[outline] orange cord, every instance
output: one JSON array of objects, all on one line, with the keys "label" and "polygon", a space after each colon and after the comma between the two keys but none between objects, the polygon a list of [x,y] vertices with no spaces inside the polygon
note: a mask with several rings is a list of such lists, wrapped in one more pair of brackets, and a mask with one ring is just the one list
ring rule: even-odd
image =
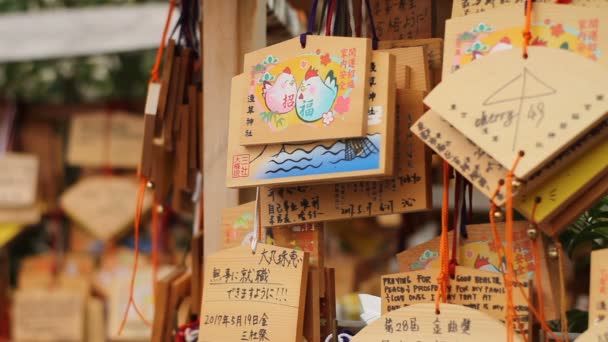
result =
[{"label": "orange cord", "polygon": [[176,0],[170,0],[169,9],[162,36],[160,44],[158,49],[154,66],[151,72],[152,78],[151,76],[150,84],[158,81],[160,77],[159,72],[166,41],[167,36],[172,17],[176,4]]},{"label": "orange cord", "polygon": [[505,236],[506,245],[504,252],[507,269],[505,281],[506,293],[506,299],[507,313],[506,317],[507,331],[507,341],[512,342],[514,338],[514,322],[516,316],[513,295],[513,284],[515,280],[515,275],[513,265],[515,257],[514,258],[513,227],[513,187],[514,171],[524,153],[520,152],[515,159],[512,167],[507,174],[505,182],[506,202],[506,213]]},{"label": "orange cord", "polygon": [[139,256],[139,233],[141,218],[143,204],[147,182],[145,178],[141,177],[137,198],[137,204],[134,225],[135,234],[134,241],[135,255],[131,278],[129,290],[129,301],[125,309],[125,311],[119,327],[118,335],[121,335],[127,320],[130,307],[132,305],[141,319],[150,327],[152,327],[152,325],[144,316],[135,303],[133,296],[137,269]]},{"label": "orange cord", "polygon": [[449,273],[449,251],[448,230],[449,208],[449,191],[450,165],[444,160],[443,167],[443,191],[441,219],[441,227],[442,229],[440,239],[440,272],[438,278],[438,288],[435,300],[435,310],[438,315],[440,311],[439,308],[441,302],[447,302],[447,293],[450,280]]},{"label": "orange cord", "polygon": [[[545,312],[542,279],[540,265],[540,251],[538,239],[542,237],[537,236],[536,238],[531,241],[534,260],[535,271],[535,282],[538,301],[539,320],[544,322],[546,317]],[[530,218],[530,222],[534,227],[534,229],[538,229],[537,224],[535,220],[535,215],[537,207],[540,202],[540,198],[536,198],[531,211]],[[548,342],[549,340],[549,336],[545,334],[545,341]]]},{"label": "orange cord", "polygon": [[558,239],[556,235],[553,235],[552,238],[556,249],[558,253],[559,270],[560,288],[560,305],[561,327],[563,337],[565,342],[569,342],[570,341],[568,333],[568,321],[566,309],[566,297],[565,280],[564,259],[563,248],[561,243]]},{"label": "orange cord", "polygon": [[523,46],[523,57],[526,58],[528,57],[528,47],[530,43],[532,37],[531,30],[532,8],[532,4],[533,0],[526,0],[526,14],[525,27],[523,33],[523,39],[524,37]]},{"label": "orange cord", "polygon": [[[502,244],[496,225],[494,214],[498,208],[494,202],[494,201],[504,183],[501,179],[490,200],[491,209],[490,207],[490,221],[494,238],[497,253],[500,261],[505,253],[505,248]],[[525,291],[522,283],[518,280],[513,271],[511,280],[512,279],[519,289],[522,296],[528,305],[529,310],[539,322],[542,328],[548,336],[557,342],[563,341],[557,337],[541,317],[540,313],[536,310]],[[519,328],[525,341],[526,337],[523,333],[523,329]],[[506,274],[502,273],[504,279],[506,285]],[[517,316],[514,319],[519,323]],[[516,159],[515,167],[518,162]],[[544,311],[544,308],[540,309]]]},{"label": "orange cord", "polygon": [[[131,278],[129,293],[129,300],[119,327],[118,335],[120,336],[123,330],[127,320],[130,307],[132,304],[138,315],[147,326],[152,327],[152,325],[144,316],[135,303],[133,296],[134,288],[139,256],[139,233],[144,196],[147,184],[147,180],[141,174],[141,165],[138,164],[137,175],[140,180],[140,186],[138,191],[136,211],[134,223],[135,237],[135,258]],[[176,4],[176,0],[170,0],[167,17],[163,31],[161,41],[157,53],[154,66],[151,72],[151,76],[150,83],[157,82],[160,77],[159,72],[168,32],[172,17]],[[153,246],[152,256],[153,260],[153,278],[154,298],[156,294],[156,279],[158,263],[158,256],[157,245],[158,247],[157,235],[158,219],[155,206],[153,213],[153,220],[152,224],[153,234],[152,242]]]}]

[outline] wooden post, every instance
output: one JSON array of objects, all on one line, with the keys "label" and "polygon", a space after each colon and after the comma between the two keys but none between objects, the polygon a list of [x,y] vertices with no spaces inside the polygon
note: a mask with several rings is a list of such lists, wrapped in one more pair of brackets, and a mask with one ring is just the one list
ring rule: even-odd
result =
[{"label": "wooden post", "polygon": [[265,46],[266,26],[266,0],[226,0],[220,1],[210,0],[202,1],[203,79],[203,160],[204,182],[203,189],[204,211],[204,255],[212,254],[221,248],[221,209],[238,205],[238,191],[225,188],[227,137],[231,78],[242,70],[243,53]]}]

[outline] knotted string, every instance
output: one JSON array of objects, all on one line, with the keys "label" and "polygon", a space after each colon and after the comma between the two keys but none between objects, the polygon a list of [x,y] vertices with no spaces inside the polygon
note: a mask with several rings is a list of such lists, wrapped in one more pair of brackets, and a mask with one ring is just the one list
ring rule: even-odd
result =
[{"label": "knotted string", "polygon": [[379,41],[376,30],[373,16],[371,8],[370,1],[369,0],[365,0],[365,3],[369,18],[372,32],[372,46],[374,50],[378,49],[378,43]]},{"label": "knotted string", "polygon": [[157,53],[154,66],[151,72],[151,77],[150,84],[158,81],[160,77],[159,72],[163,54],[171,20],[176,4],[176,0],[170,0],[168,12],[167,17],[163,31],[161,41]]},{"label": "knotted string", "polygon": [[[118,335],[121,335],[127,320],[130,307],[132,305],[139,316],[146,325],[152,328],[152,325],[144,316],[137,306],[133,297],[134,289],[139,257],[139,236],[141,220],[141,216],[143,209],[143,204],[145,196],[145,192],[148,182],[146,178],[141,175],[141,164],[138,165],[137,174],[140,182],[137,197],[136,210],[134,222],[134,244],[135,254],[129,289],[129,300],[119,327]],[[170,0],[169,5],[168,12],[159,47],[156,56],[155,63],[151,71],[151,76],[150,83],[156,83],[160,78],[159,72],[168,32],[172,17],[176,4],[176,0]],[[157,236],[158,218],[156,220],[153,212],[153,221],[152,225],[153,235],[153,259],[157,259],[157,248],[158,242],[154,236]],[[153,286],[155,289],[156,283],[156,279],[157,265],[153,263]],[[156,212],[156,206],[152,209]]]},{"label": "knotted string", "polygon": [[[498,185],[493,194],[490,200],[490,213],[489,217],[494,239],[494,243],[499,260],[503,260],[503,255],[505,255],[505,248],[502,244],[496,225],[496,220],[494,215],[498,208],[495,202],[495,200],[500,191],[500,188],[505,184],[504,180],[500,180]],[[530,311],[539,322],[543,330],[556,342],[561,342],[562,340],[556,336],[543,319],[541,319],[541,314],[535,308],[525,291],[523,286],[517,277],[514,276],[514,270],[512,279],[519,289],[522,296],[526,302]],[[517,316],[515,316],[515,320],[518,324],[518,328],[522,334],[523,338],[527,341],[527,338]],[[502,271],[503,280],[506,285],[506,274]],[[513,329],[512,325],[507,327],[507,329]],[[541,287],[540,293],[542,293],[542,289]],[[543,311],[544,309],[538,309]]]},{"label": "knotted string", "polygon": [[512,167],[508,172],[506,176],[506,181],[505,185],[506,189],[506,214],[505,237],[506,242],[505,251],[505,255],[507,270],[505,281],[506,293],[506,300],[507,312],[506,316],[507,332],[507,341],[512,342],[514,338],[514,325],[516,317],[513,294],[513,284],[516,279],[513,264],[515,259],[514,256],[513,229],[513,189],[514,171],[523,156],[523,151],[520,151],[515,159]]},{"label": "knotted string", "polygon": [[[540,248],[538,240],[540,237],[536,236],[535,238],[531,239],[532,250],[534,259],[535,271],[535,281],[537,296],[538,304],[539,320],[545,321],[546,317],[545,312],[543,290],[541,271],[540,264]],[[541,199],[537,197],[534,202],[531,212],[530,217],[530,222],[534,230],[538,230],[537,224],[535,218],[536,210]],[[545,335],[545,341],[548,342],[549,340],[548,335]]]},{"label": "knotted string", "polygon": [[569,342],[568,325],[568,321],[566,309],[566,299],[565,278],[564,259],[563,248],[561,243],[555,234],[552,237],[553,242],[558,254],[557,253],[558,259],[559,276],[560,286],[560,301],[561,331],[565,342]]},{"label": "knotted string", "polygon": [[447,161],[443,161],[443,193],[441,213],[441,229],[442,229],[440,237],[440,272],[437,279],[438,281],[438,287],[435,302],[435,310],[436,314],[440,314],[440,303],[443,302],[443,303],[447,302],[447,291],[450,280],[449,273],[449,250],[448,231],[449,209],[449,183],[451,168]]},{"label": "knotted string", "polygon": [[451,257],[449,261],[449,274],[451,279],[455,278],[456,267],[458,264],[458,249],[460,234],[460,230],[461,220],[463,219],[462,214],[463,203],[464,199],[463,194],[463,179],[460,174],[456,173],[455,180],[454,203],[453,230],[452,243],[452,252]]},{"label": "knotted string", "polygon": [[525,26],[523,32],[523,37],[524,39],[522,47],[523,47],[523,58],[528,58],[528,47],[530,43],[532,37],[531,30],[532,4],[533,0],[525,0]]},{"label": "knotted string", "polygon": [[120,325],[118,333],[119,337],[121,335],[128,317],[128,313],[131,305],[132,305],[141,319],[150,327],[152,327],[152,325],[144,316],[137,306],[133,297],[139,256],[139,236],[141,217],[143,204],[147,182],[145,178],[141,176],[137,197],[137,203],[134,224],[134,232],[135,230],[134,243],[135,255],[129,289],[129,299],[122,319]]},{"label": "knotted string", "polygon": [[313,32],[316,17],[318,2],[318,0],[313,0],[309,17],[308,23],[308,27],[307,32],[304,33],[300,35],[300,41],[302,48],[306,48],[307,35],[311,35]]},{"label": "knotted string", "polygon": [[[318,4],[318,0],[313,0],[310,13],[308,22],[307,31],[300,35],[300,41],[302,48],[306,48],[307,36],[313,34],[314,25],[316,21],[316,16]],[[369,0],[365,0],[366,8],[369,16],[370,24],[372,32],[372,47],[375,51],[378,47],[379,40],[377,34]],[[337,0],[330,0],[328,11],[326,26],[326,35],[330,35],[331,29],[331,24],[332,14],[335,9],[336,3]]]}]

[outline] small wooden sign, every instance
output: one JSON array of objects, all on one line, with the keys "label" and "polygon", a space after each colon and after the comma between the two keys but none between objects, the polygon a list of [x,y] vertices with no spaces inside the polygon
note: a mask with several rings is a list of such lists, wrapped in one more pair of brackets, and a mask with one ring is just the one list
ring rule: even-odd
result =
[{"label": "small wooden sign", "polygon": [[[572,153],[573,160],[562,167],[559,173],[554,173],[545,179],[541,184],[531,191],[526,191],[515,199],[515,205],[518,210],[527,217],[531,216],[536,198],[541,198],[541,202],[537,205],[534,219],[538,222],[544,222],[553,218],[563,209],[582,195],[599,179],[608,173],[608,164],[605,159],[608,154],[608,140],[606,136],[608,132],[608,119],[592,140],[602,140],[582,153]],[[563,222],[564,226],[569,222]]]},{"label": "small wooden sign", "polygon": [[255,252],[252,252],[251,246],[241,246],[220,251],[207,257],[205,263],[203,297],[201,308],[199,341],[214,342],[244,340],[302,342],[304,309],[308,268],[308,254],[300,251],[259,243]]},{"label": "small wooden sign", "polygon": [[368,107],[367,103],[369,84],[369,64],[371,60],[371,40],[363,38],[337,37],[327,37],[308,35],[304,48],[298,37],[246,54],[244,64],[245,81],[239,96],[241,103],[235,110],[240,118],[236,130],[239,144],[247,146],[277,143],[300,142],[345,138],[364,137],[366,133]]},{"label": "small wooden sign", "polygon": [[567,210],[558,210],[557,215],[539,225],[540,228],[549,235],[553,235],[557,234],[568,227],[568,225],[580,217],[584,212],[597,203],[600,199],[608,194],[608,175],[606,174],[596,180],[585,186],[586,190],[577,196],[577,198],[568,205]]},{"label": "small wooden sign", "polygon": [[589,301],[589,327],[590,327],[601,322],[605,325],[608,320],[608,249],[592,251],[591,256],[590,288]]},{"label": "small wooden sign", "polygon": [[[448,302],[465,306],[481,311],[499,320],[504,320],[506,313],[506,292],[502,274],[457,266],[455,278],[450,280],[448,288]],[[423,270],[386,275],[382,277],[382,283],[381,293],[383,314],[413,304],[434,302],[438,287],[437,280],[439,273],[438,269]],[[521,294],[520,290],[516,288],[513,292],[516,314],[525,329],[529,316],[529,312],[526,300]],[[523,282],[524,287],[527,295],[527,283]]]},{"label": "small wooden sign", "polygon": [[[231,116],[229,126],[230,135],[229,139],[227,167],[227,186],[232,187],[240,187],[269,184],[289,184],[306,182],[384,176],[391,175],[393,170],[394,123],[395,83],[394,67],[395,58],[385,52],[374,52],[369,67],[369,86],[365,103],[369,106],[367,114],[367,128],[365,137],[347,139],[318,141],[306,144],[291,144],[284,142],[280,144],[259,146],[239,146],[234,135],[237,130],[235,118],[240,114],[236,110],[239,97],[237,94],[246,76],[238,76],[233,80],[232,93]],[[334,120],[341,120],[338,116]]]},{"label": "small wooden sign", "polygon": [[[410,80],[409,84],[406,84],[407,88],[427,92],[431,90],[431,79],[429,70],[429,61],[427,53],[427,49],[425,45],[417,46],[385,49],[381,51],[388,52],[395,56],[396,64],[398,67],[396,71],[395,81],[399,87],[405,84],[405,81],[408,77]],[[410,68],[398,68],[404,65]],[[409,71],[409,77],[406,75]]]},{"label": "small wooden sign", "polygon": [[266,242],[272,244],[283,247],[290,248],[306,252],[309,254],[309,260],[311,265],[320,268],[324,268],[324,223],[319,222],[307,223],[290,225],[278,226],[268,228],[269,232],[267,233]]},{"label": "small wooden sign", "polygon": [[[485,1],[453,0],[452,14],[452,18],[484,12],[484,14],[493,14],[495,9],[499,9],[503,10],[514,7],[520,10],[524,3],[520,1],[519,5],[512,2],[501,1],[503,2],[491,1],[493,2]],[[566,4],[575,6],[596,7],[601,7],[608,6],[608,1],[604,0],[572,0]],[[536,6],[540,3],[556,3],[552,0],[535,0],[534,9],[536,13]],[[568,6],[568,11],[572,6]]]},{"label": "small wooden sign", "polygon": [[[431,0],[403,1],[398,0],[371,0],[371,15],[373,18],[378,37],[380,41],[386,40],[428,38],[432,37],[432,5]],[[368,30],[368,36],[371,37],[371,30]]]},{"label": "small wooden sign", "polygon": [[[476,189],[489,198],[492,196],[499,183],[499,180],[504,178],[508,170],[493,158],[487,154],[484,150],[469,140],[434,111],[428,110],[411,128],[412,132],[434,151],[464,177],[476,187]],[[502,205],[505,200],[504,188],[502,188],[495,199],[496,205]]]},{"label": "small wooden sign", "polygon": [[15,293],[13,307],[13,322],[12,333],[15,341],[83,341],[85,332],[85,294],[79,291],[59,288],[55,289],[36,289],[20,290]]},{"label": "small wooden sign", "polygon": [[[435,312],[434,303],[413,305],[389,312],[360,331],[351,341],[356,342],[399,342],[409,340],[428,342],[443,341],[447,342],[466,341],[487,341],[489,336],[498,341],[506,339],[506,329],[504,325],[494,318],[477,310],[454,304],[441,304],[439,316]],[[517,333],[514,337],[514,341],[521,342],[521,338]]]},{"label": "small wooden sign", "polygon": [[0,157],[0,207],[9,208],[32,206],[36,200],[39,168],[39,163],[38,159],[35,155],[18,153],[6,153]]},{"label": "small wooden sign", "polygon": [[[500,274],[505,268],[504,260],[499,260],[490,224],[467,225],[467,239],[461,237],[458,249],[458,265],[471,269]],[[513,265],[515,273],[521,282],[527,282],[534,273],[536,262],[540,264],[542,283],[551,284],[556,281],[552,272],[554,264],[546,257],[545,253],[541,253],[539,260],[534,260],[532,244],[527,233],[528,221],[516,221],[513,226],[514,236],[514,246],[515,260]],[[400,272],[407,272],[439,268],[439,256],[440,236],[423,243],[412,247],[396,255]],[[545,316],[547,320],[559,319],[559,309],[556,299],[557,295],[551,286],[546,286],[542,294],[545,305]],[[502,241],[504,241],[504,223],[497,223],[497,229]],[[539,250],[544,250],[542,238],[539,242]],[[451,241],[453,232],[449,232],[449,241]]]},{"label": "small wooden sign", "polygon": [[[444,80],[425,99],[425,103],[498,161],[505,167],[510,167],[520,151],[526,152],[515,171],[517,177],[525,179],[603,119],[608,109],[608,89],[601,80],[608,78],[608,71],[592,61],[562,50],[533,47],[528,48],[529,58],[523,59],[521,50],[513,49],[479,61]],[[468,92],[455,95],[466,83]],[[555,68],[556,65],[569,66],[566,68]]]},{"label": "small wooden sign", "polygon": [[222,209],[222,227],[223,241],[222,248],[230,248],[251,243],[251,239],[253,238],[253,232],[256,202],[252,201],[232,208],[226,208]]},{"label": "small wooden sign", "polygon": [[70,165],[84,167],[108,167],[132,169],[137,168],[141,158],[144,129],[144,119],[142,115],[134,115],[123,112],[109,113],[100,113],[76,115],[71,119],[70,130],[67,151],[67,161]]},{"label": "small wooden sign", "polygon": [[[65,192],[60,198],[61,206],[69,217],[77,222],[86,229],[98,239],[106,241],[118,236],[132,223],[135,216],[138,192],[138,184],[132,178],[120,177],[92,176],[80,181]],[[151,195],[146,194],[143,204],[143,212],[147,211],[152,205]]]},{"label": "small wooden sign", "polygon": [[386,180],[358,182],[279,188],[262,187],[260,194],[260,214],[262,225],[267,226],[346,219],[425,210],[431,208],[430,156],[423,143],[412,134],[409,128],[422,114],[424,109],[421,101],[424,95],[421,91],[399,89],[397,98],[398,102],[397,121],[398,132],[396,145],[395,176]]},{"label": "small wooden sign", "polygon": [[[460,69],[471,62],[495,53],[514,49],[522,52],[523,39],[522,32],[523,0],[518,6],[504,6],[499,10],[492,11],[461,17],[454,16],[446,22],[444,53],[443,78],[447,78],[452,72]],[[544,3],[536,1],[533,7],[534,16],[531,29],[532,35],[531,45],[566,50],[586,57],[604,65],[608,65],[608,55],[602,52],[608,50],[608,40],[600,38],[608,36],[608,27],[599,24],[608,22],[608,12],[596,8]],[[467,1],[472,7],[477,3],[482,5],[488,2]],[[454,5],[468,0],[455,0]],[[553,66],[558,64],[553,61],[547,65]],[[498,1],[493,2],[500,6]],[[548,0],[543,2],[554,2]]]},{"label": "small wooden sign", "polygon": [[[430,73],[428,78],[430,79],[431,87],[432,88],[438,84],[441,80],[443,60],[443,39],[439,38],[429,38],[425,39],[416,39],[394,40],[383,40],[379,42],[379,49],[390,49],[412,47],[416,47],[418,46],[423,47],[425,53],[428,61],[428,65]],[[403,87],[398,83],[397,88],[409,88],[409,84]]]}]

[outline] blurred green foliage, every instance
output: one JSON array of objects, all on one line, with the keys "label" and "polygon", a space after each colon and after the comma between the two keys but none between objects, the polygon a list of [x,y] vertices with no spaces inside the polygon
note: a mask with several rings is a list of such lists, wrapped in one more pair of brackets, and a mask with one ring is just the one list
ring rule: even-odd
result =
[{"label": "blurred green foliage", "polygon": [[[0,96],[16,97],[29,103],[76,103],[94,101],[124,100],[145,97],[146,85],[149,79],[149,72],[154,63],[156,50],[142,50],[123,53],[85,56],[48,60],[27,61],[12,63],[0,64]],[[101,5],[115,5],[150,2],[168,2],[165,0],[0,0],[0,14],[63,8],[72,8]]]}]

